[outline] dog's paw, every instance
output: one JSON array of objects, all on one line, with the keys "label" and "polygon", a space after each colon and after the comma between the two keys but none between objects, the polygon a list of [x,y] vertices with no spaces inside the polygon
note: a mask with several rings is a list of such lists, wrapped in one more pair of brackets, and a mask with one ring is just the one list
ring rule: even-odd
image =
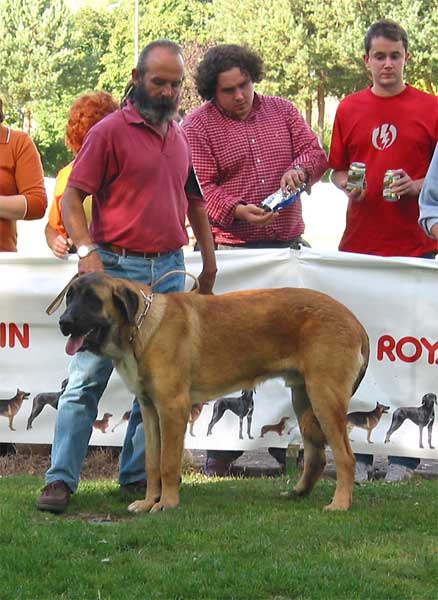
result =
[{"label": "dog's paw", "polygon": [[128,511],[132,513],[137,514],[143,512],[150,512],[155,503],[154,501],[138,500],[131,503],[128,507]]},{"label": "dog's paw", "polygon": [[179,504],[179,501],[171,502],[162,501],[161,500],[155,504],[154,505],[149,512],[153,513],[167,510],[172,509],[178,508]]},{"label": "dog's paw", "polygon": [[324,506],[324,511],[332,512],[337,511],[346,511],[350,509],[351,507],[351,502],[348,501],[344,502],[346,503],[337,501],[339,502],[332,501],[329,505]]},{"label": "dog's paw", "polygon": [[293,490],[288,490],[280,492],[280,497],[287,499],[298,499],[309,495],[310,492],[298,491],[297,493],[296,489],[291,489]]}]

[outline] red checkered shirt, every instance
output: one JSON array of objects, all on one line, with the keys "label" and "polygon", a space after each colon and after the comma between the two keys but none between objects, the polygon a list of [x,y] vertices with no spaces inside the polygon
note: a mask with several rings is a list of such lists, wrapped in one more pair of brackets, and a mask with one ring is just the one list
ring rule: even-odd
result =
[{"label": "red checkered shirt", "polygon": [[193,162],[207,202],[207,209],[216,243],[236,245],[256,241],[289,241],[305,232],[300,200],[282,211],[277,219],[267,226],[257,226],[234,218],[235,208],[241,201],[258,205],[267,196],[279,189],[281,176],[295,166],[303,166],[310,177],[310,182],[314,183],[319,180],[328,167],[327,160],[317,138],[293,104],[282,98],[255,94],[251,114],[244,120],[237,120],[230,117],[212,99],[186,117],[182,124],[192,148]]}]

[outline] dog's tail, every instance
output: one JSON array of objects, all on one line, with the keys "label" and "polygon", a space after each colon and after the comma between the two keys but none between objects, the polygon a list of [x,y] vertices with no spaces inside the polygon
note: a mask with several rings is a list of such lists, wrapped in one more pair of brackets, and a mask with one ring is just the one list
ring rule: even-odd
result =
[{"label": "dog's tail", "polygon": [[353,385],[352,396],[356,391],[365,375],[368,365],[370,352],[369,337],[364,330],[364,335],[362,340],[362,344],[360,352],[362,359],[362,364],[359,371],[358,375]]}]

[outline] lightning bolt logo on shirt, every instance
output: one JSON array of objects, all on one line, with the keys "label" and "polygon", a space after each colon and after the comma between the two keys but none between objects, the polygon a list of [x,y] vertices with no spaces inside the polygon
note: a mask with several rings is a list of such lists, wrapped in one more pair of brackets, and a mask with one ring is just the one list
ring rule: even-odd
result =
[{"label": "lightning bolt logo on shirt", "polygon": [[386,123],[378,127],[373,130],[372,137],[372,143],[374,147],[378,150],[383,150],[389,148],[395,141],[397,137],[397,128],[393,125]]}]

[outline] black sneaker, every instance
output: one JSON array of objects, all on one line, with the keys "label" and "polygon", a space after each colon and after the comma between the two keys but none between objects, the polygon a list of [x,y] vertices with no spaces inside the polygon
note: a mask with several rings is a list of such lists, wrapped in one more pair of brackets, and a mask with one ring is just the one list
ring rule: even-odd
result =
[{"label": "black sneaker", "polygon": [[63,480],[58,480],[48,484],[43,488],[42,493],[36,504],[37,509],[41,511],[47,511],[55,513],[63,513],[66,509],[70,501],[70,498],[72,491]]},{"label": "black sneaker", "polygon": [[216,458],[207,457],[205,464],[203,468],[203,473],[208,477],[226,477],[230,476],[231,472],[231,464],[229,461],[223,460]]}]

